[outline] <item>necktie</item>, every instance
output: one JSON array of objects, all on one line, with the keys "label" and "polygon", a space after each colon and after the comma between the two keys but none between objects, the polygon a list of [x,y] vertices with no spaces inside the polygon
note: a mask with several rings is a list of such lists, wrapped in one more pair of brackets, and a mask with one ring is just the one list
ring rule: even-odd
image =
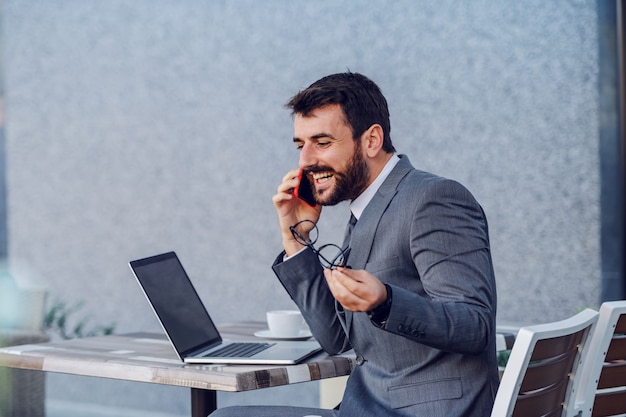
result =
[{"label": "necktie", "polygon": [[351,212],[351,216],[348,223],[346,227],[343,244],[341,247],[346,248],[350,246],[351,234],[354,227],[357,221],[356,217]]},{"label": "necktie", "polygon": [[353,229],[357,222],[357,218],[351,212],[351,216],[347,226],[342,247],[342,251],[344,252],[344,263],[347,263],[348,257],[350,253],[351,235]]}]

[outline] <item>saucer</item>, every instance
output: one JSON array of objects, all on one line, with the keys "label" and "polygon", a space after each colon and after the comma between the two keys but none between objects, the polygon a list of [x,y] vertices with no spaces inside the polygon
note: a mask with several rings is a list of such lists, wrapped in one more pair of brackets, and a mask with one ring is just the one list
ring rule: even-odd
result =
[{"label": "saucer", "polygon": [[285,337],[279,337],[275,336],[268,330],[262,330],[254,333],[255,336],[261,338],[279,340],[286,340],[301,341],[309,339],[312,335],[309,330],[301,330],[297,336]]}]

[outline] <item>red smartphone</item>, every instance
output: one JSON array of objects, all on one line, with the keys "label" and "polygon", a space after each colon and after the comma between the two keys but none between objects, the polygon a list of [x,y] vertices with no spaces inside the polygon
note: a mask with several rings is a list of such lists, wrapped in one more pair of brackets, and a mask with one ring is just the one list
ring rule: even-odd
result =
[{"label": "red smartphone", "polygon": [[298,177],[300,182],[299,181],[299,186],[294,189],[294,195],[304,201],[314,208],[317,204],[313,196],[312,187],[308,178],[304,173],[304,171],[301,171]]}]

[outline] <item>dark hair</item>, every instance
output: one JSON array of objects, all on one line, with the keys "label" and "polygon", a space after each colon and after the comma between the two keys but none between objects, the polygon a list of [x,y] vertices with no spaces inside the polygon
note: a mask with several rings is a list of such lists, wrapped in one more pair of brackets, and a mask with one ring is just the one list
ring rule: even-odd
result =
[{"label": "dark hair", "polygon": [[352,127],[353,137],[356,141],[372,124],[379,124],[382,128],[384,137],[383,150],[387,152],[396,152],[391,140],[390,129],[389,112],[387,102],[378,86],[368,78],[358,73],[346,72],[326,76],[315,82],[304,90],[299,92],[288,101],[286,107],[291,109],[293,114],[299,114],[307,117],[312,111],[327,105],[340,104],[348,124]]}]

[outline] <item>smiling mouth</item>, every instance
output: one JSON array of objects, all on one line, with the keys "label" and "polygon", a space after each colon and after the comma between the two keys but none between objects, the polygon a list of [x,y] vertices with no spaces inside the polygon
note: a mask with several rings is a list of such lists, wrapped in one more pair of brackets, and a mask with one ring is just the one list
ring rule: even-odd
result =
[{"label": "smiling mouth", "polygon": [[316,184],[322,184],[328,182],[333,176],[334,175],[330,172],[323,172],[319,173],[312,173],[312,176]]}]

